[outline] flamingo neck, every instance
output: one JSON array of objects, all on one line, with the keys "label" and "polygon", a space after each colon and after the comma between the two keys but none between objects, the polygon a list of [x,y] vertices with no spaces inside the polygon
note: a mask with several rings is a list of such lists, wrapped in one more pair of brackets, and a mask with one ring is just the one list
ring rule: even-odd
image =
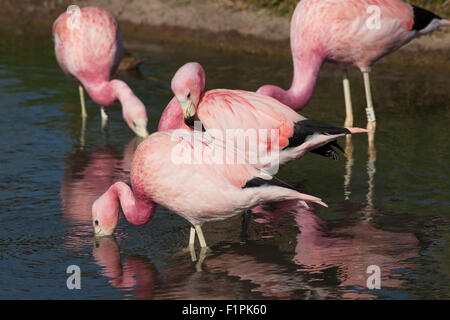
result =
[{"label": "flamingo neck", "polygon": [[324,61],[321,55],[312,53],[305,53],[296,56],[294,53],[293,60],[294,71],[293,74],[293,80],[290,89],[285,92],[285,98],[286,102],[282,101],[283,102],[295,110],[301,110],[308,103],[311,98],[315,88],[319,72]]},{"label": "flamingo neck", "polygon": [[109,86],[111,89],[111,93],[113,97],[121,103],[122,109],[124,114],[128,113],[139,112],[145,110],[145,106],[139,98],[137,97],[126,83],[120,80],[115,79],[109,82]]},{"label": "flamingo neck", "polygon": [[98,82],[94,84],[90,83],[83,83],[91,98],[98,104],[106,107],[111,106],[116,102],[114,101],[119,101],[125,113],[129,110],[126,109],[136,109],[145,108],[144,104],[137,98],[129,87],[126,83],[120,80],[114,79],[116,80]]},{"label": "flamingo neck", "polygon": [[167,106],[164,110],[159,122],[158,127],[158,131],[172,130],[174,129],[189,128],[185,125],[181,108],[175,96]]},{"label": "flamingo neck", "polygon": [[156,204],[152,200],[141,193],[137,192],[134,194],[130,187],[126,184],[122,182],[117,182],[108,190],[111,194],[118,207],[119,203],[126,218],[131,224],[139,226],[145,224],[151,220],[156,208]]}]

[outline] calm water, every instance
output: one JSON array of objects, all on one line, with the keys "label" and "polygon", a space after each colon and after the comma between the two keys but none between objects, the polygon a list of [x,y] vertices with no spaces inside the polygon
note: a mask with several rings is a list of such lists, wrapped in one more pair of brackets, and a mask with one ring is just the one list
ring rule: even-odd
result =
[{"label": "calm water", "polygon": [[[65,77],[55,61],[50,37],[4,37],[0,43],[0,298],[71,299],[173,299],[183,298],[264,299],[380,298],[385,299],[450,298],[450,150],[448,146],[450,112],[449,69],[381,64],[374,70],[372,79],[378,122],[375,150],[369,156],[366,135],[354,136],[351,141],[341,140],[349,155],[335,162],[312,155],[283,168],[278,176],[304,192],[319,196],[329,204],[329,208],[304,209],[291,202],[255,208],[247,224],[237,217],[221,222],[204,224],[205,236],[213,251],[200,266],[179,252],[187,245],[189,229],[188,222],[162,207],[158,209],[152,222],[142,227],[133,227],[122,218],[114,238],[94,239],[89,210],[92,202],[115,181],[128,179],[131,157],[138,142],[122,120],[120,107],[110,109],[110,129],[106,133],[100,129],[100,109],[88,99],[88,117],[83,134],[77,86]],[[234,54],[186,45],[172,45],[154,42],[146,49],[131,46],[136,55],[150,55],[151,59],[142,66],[142,75],[120,75],[146,104],[150,120],[149,129],[155,131],[162,110],[171,98],[170,79],[179,66],[188,61],[199,61],[207,71],[207,88],[225,87],[254,90],[264,83],[274,83],[287,87],[291,78],[291,60],[246,54]],[[304,115],[341,125],[345,117],[339,68],[328,66],[322,70],[315,95]],[[351,79],[356,125],[365,126],[362,77],[357,70],[351,70]],[[81,290],[68,290],[66,285],[68,265],[78,265],[82,270]],[[377,264],[381,270],[381,290],[366,290],[367,268]]]}]

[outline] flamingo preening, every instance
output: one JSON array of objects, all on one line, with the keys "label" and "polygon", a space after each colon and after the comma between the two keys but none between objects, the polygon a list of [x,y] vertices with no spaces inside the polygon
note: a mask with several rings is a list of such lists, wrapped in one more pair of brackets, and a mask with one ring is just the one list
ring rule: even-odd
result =
[{"label": "flamingo preening", "polygon": [[[193,127],[196,119],[200,121],[205,130],[211,133],[218,132],[222,138],[229,135],[230,130],[238,137],[250,138],[252,131],[258,142],[258,148],[250,150],[250,154],[261,150],[268,151],[280,151],[277,155],[280,165],[302,157],[309,151],[331,158],[336,160],[337,155],[333,147],[340,148],[335,140],[341,136],[354,133],[366,132],[366,130],[358,128],[344,128],[305,118],[274,98],[253,92],[239,90],[217,89],[204,92],[205,84],[205,71],[199,63],[191,62],[182,66],[173,77],[171,84],[172,90],[175,96],[164,111],[159,123],[158,130],[162,130]],[[257,167],[267,169],[273,164],[266,162],[273,160],[269,157],[259,157]],[[271,132],[276,132],[276,141],[271,137]],[[249,151],[245,155],[249,158]]]},{"label": "flamingo preening", "polygon": [[[327,61],[335,63],[344,68],[343,81],[346,111],[345,127],[353,127],[353,115],[349,82],[346,71],[347,66],[357,66],[363,72],[367,106],[366,110],[368,122],[367,128],[374,132],[376,127],[376,120],[370,84],[369,74],[373,65],[382,58],[419,36],[430,33],[442,26],[450,26],[450,21],[443,19],[424,9],[409,4],[401,0],[302,0],[296,7],[291,22],[290,38],[294,71],[292,86],[287,91],[272,85],[263,85],[257,92],[273,97],[296,110],[301,110],[309,101],[313,93],[318,75],[323,63]],[[369,135],[369,139],[373,140],[373,135]]]},{"label": "flamingo preening", "polygon": [[56,58],[61,68],[66,74],[80,82],[79,88],[83,120],[87,117],[84,98],[83,87],[86,89],[92,99],[101,106],[102,123],[103,127],[107,124],[108,117],[103,107],[112,106],[118,99],[122,106],[122,114],[125,121],[132,130],[139,136],[144,137],[148,136],[147,128],[147,116],[145,106],[134,94],[126,83],[118,79],[110,80],[111,76],[117,68],[122,58],[122,40],[119,26],[112,14],[102,8],[88,7],[81,9],[75,6],[70,6],[68,11],[59,16],[53,25],[53,33]]}]

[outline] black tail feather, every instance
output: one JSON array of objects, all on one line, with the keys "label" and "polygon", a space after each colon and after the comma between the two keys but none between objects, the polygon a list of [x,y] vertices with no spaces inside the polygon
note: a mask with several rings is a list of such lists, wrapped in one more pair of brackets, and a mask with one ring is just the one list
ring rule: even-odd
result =
[{"label": "black tail feather", "polygon": [[[331,135],[346,134],[350,134],[350,132],[347,128],[334,126],[317,120],[306,119],[296,122],[294,125],[294,131],[293,136],[289,139],[289,143],[284,149],[296,147],[304,143],[308,137],[312,136],[315,134]],[[343,149],[334,141],[333,141],[321,147],[317,148],[315,153],[334,158],[330,155],[332,155],[334,151],[331,146],[336,146],[339,150]]]},{"label": "black tail feather", "polygon": [[[307,119],[296,122],[294,125],[294,132],[293,136],[289,140],[289,144],[284,149],[296,147],[304,143],[308,137],[312,136],[315,134],[331,135],[346,134],[350,134],[350,131],[346,128],[332,125],[316,120],[308,119]],[[341,146],[335,141],[332,141],[324,145],[315,149],[311,150],[311,152],[315,153],[334,160],[339,159],[338,154],[333,147],[335,147],[340,151],[344,152]]]},{"label": "black tail feather", "polygon": [[247,188],[257,187],[268,186],[276,186],[294,190],[297,190],[292,186],[274,176],[273,175],[272,179],[268,180],[259,177],[255,177],[250,180],[246,182],[245,186],[242,187],[242,189]]},{"label": "black tail feather", "polygon": [[434,19],[442,19],[442,18],[431,12],[422,8],[415,6],[411,6],[413,7],[414,17],[414,21],[413,30],[415,30],[419,31],[426,28],[431,22]]}]

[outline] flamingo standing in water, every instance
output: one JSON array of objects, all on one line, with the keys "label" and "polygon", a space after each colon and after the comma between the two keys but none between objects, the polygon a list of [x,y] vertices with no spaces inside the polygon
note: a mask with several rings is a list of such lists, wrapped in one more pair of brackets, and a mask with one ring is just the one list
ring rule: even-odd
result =
[{"label": "flamingo standing in water", "polygon": [[101,106],[102,126],[106,126],[108,117],[103,107],[112,106],[117,99],[121,102],[123,118],[128,125],[138,136],[144,137],[148,136],[147,125],[147,116],[145,106],[134,94],[126,83],[116,79],[110,81],[110,77],[115,71],[122,57],[122,39],[119,26],[112,14],[102,8],[88,7],[81,9],[75,6],[59,16],[53,25],[56,58],[60,66],[65,73],[80,82],[79,88],[83,120],[87,117],[84,99],[83,86],[95,102]]},{"label": "flamingo standing in water", "polygon": [[188,249],[193,249],[196,232],[202,248],[207,247],[201,227],[204,222],[224,219],[231,217],[262,203],[286,200],[299,200],[307,207],[306,200],[326,206],[319,198],[290,189],[287,185],[275,179],[270,175],[246,163],[238,163],[232,154],[225,150],[218,140],[203,132],[180,129],[154,133],[141,143],[134,154],[131,167],[130,177],[133,190],[124,182],[117,182],[93,203],[92,212],[94,230],[97,235],[111,235],[117,225],[120,206],[128,222],[137,225],[142,225],[150,221],[156,208],[156,204],[160,204],[188,220],[192,224]]},{"label": "flamingo standing in water", "polygon": [[[296,110],[301,110],[309,101],[313,93],[320,68],[325,61],[336,63],[344,68],[343,82],[346,108],[346,117],[344,126],[353,127],[353,116],[349,82],[346,71],[347,66],[356,66],[363,72],[367,106],[366,112],[368,121],[367,128],[375,132],[376,122],[371,90],[369,74],[374,63],[417,37],[431,32],[443,26],[450,26],[450,21],[442,19],[429,11],[408,4],[401,0],[302,0],[296,7],[291,22],[290,38],[294,70],[292,85],[287,91],[273,85],[263,85],[257,92],[273,97]],[[373,134],[368,138],[373,142]]]},{"label": "flamingo standing in water", "polygon": [[[292,160],[302,158],[308,150],[336,160],[337,156],[333,146],[340,148],[335,140],[339,137],[347,134],[358,133],[368,131],[360,128],[346,128],[338,127],[314,120],[308,119],[300,115],[287,106],[270,97],[253,92],[238,90],[218,89],[204,92],[205,84],[205,72],[199,63],[191,62],[182,66],[173,77],[171,84],[172,90],[175,96],[164,111],[159,123],[158,130],[163,130],[193,127],[195,118],[199,120],[204,128],[211,133],[219,131],[221,137],[227,136],[227,130],[236,130],[234,134],[244,136],[252,129],[258,139],[258,150],[277,151],[282,150],[278,154],[278,164],[282,165]],[[273,164],[271,157],[260,157],[256,163],[258,167],[267,169]],[[278,141],[274,142],[270,136],[271,130],[275,130]],[[267,133],[267,138],[258,134],[263,131]],[[256,147],[249,151],[256,153]],[[251,156],[247,153],[247,159]]]}]

